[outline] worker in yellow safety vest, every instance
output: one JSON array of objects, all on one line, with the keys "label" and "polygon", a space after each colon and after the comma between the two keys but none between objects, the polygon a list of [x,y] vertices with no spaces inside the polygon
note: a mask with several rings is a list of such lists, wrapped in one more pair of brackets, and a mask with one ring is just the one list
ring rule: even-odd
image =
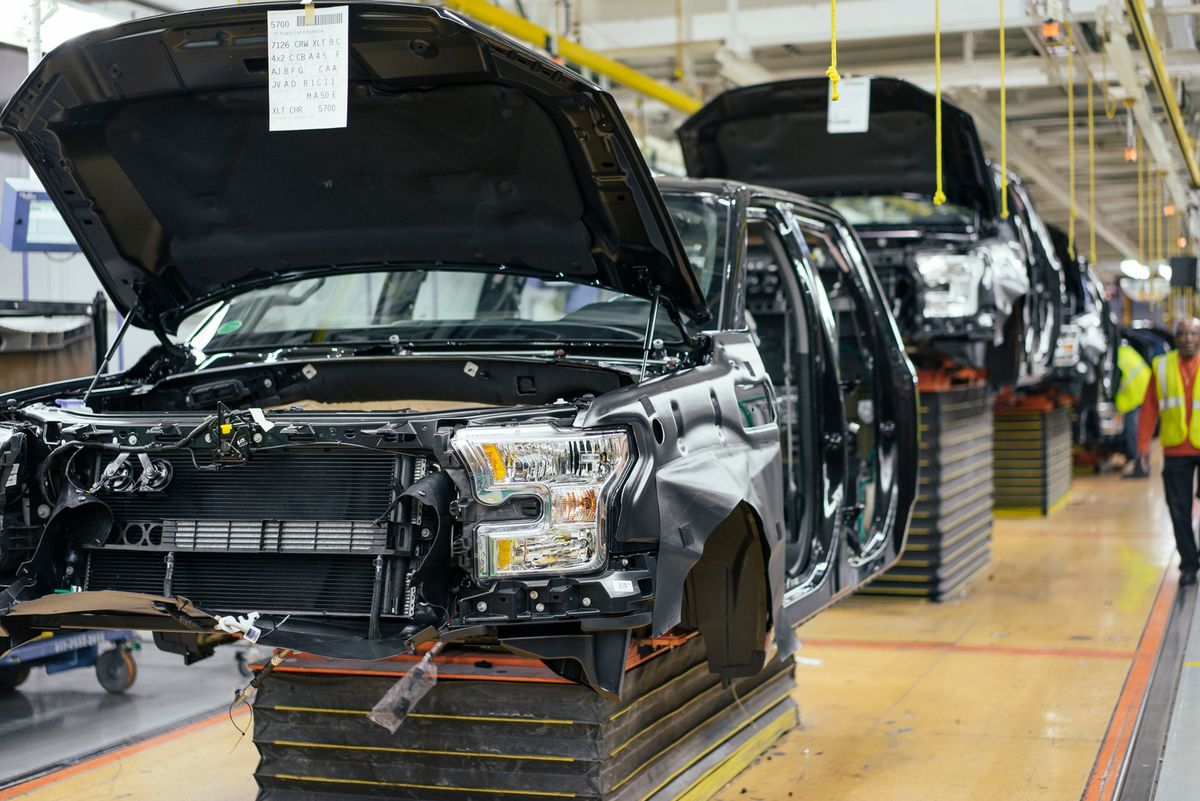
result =
[{"label": "worker in yellow safety vest", "polygon": [[1138,425],[1139,413],[1151,381],[1151,368],[1142,357],[1138,351],[1123,340],[1118,350],[1118,367],[1120,374],[1119,386],[1115,399],[1116,409],[1123,417],[1124,454],[1132,469],[1124,474],[1125,478],[1145,478],[1149,476],[1148,468],[1138,456]]},{"label": "worker in yellow safety vest", "polygon": [[1153,378],[1140,414],[1138,443],[1139,459],[1144,465],[1148,463],[1149,447],[1156,423],[1161,419],[1160,437],[1164,453],[1163,480],[1166,499],[1180,556],[1180,586],[1196,585],[1200,563],[1195,532],[1192,525],[1193,500],[1196,496],[1196,477],[1200,467],[1200,404],[1200,396],[1195,394],[1196,377],[1200,363],[1200,320],[1192,318],[1178,320],[1174,331],[1176,349],[1153,359]]}]

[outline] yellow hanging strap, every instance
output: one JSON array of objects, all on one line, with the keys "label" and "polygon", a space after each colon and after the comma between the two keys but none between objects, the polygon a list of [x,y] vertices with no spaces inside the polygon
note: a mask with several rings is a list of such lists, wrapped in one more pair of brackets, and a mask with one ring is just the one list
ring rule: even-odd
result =
[{"label": "yellow hanging strap", "polygon": [[685,28],[683,0],[675,0],[676,35],[675,52],[675,64],[672,77],[678,82],[682,83],[686,79],[685,62]]},{"label": "yellow hanging strap", "polygon": [[1075,108],[1074,97],[1074,60],[1073,55],[1074,45],[1072,31],[1070,24],[1064,23],[1067,34],[1067,61],[1068,123],[1069,127],[1068,142],[1069,179],[1068,253],[1072,259],[1076,258],[1075,242],[1077,209],[1076,204]]},{"label": "yellow hanging strap", "polygon": [[831,63],[825,72],[831,84],[831,100],[836,101],[840,99],[838,87],[841,77],[837,68],[837,0],[830,0],[831,22]]},{"label": "yellow hanging strap", "polygon": [[943,205],[946,200],[943,183],[942,124],[941,59],[940,8],[940,0],[934,0],[935,20],[935,140],[936,166],[936,188],[933,200],[934,205]]},{"label": "yellow hanging strap", "polygon": [[1114,118],[1118,109],[1118,104],[1116,99],[1110,96],[1109,86],[1107,78],[1107,68],[1108,68],[1106,51],[1102,51],[1103,77],[1102,87],[1103,99],[1103,107],[1106,118],[1110,120]]},{"label": "yellow hanging strap", "polygon": [[[1151,158],[1147,163],[1145,168],[1146,238],[1146,264],[1154,259],[1154,226],[1152,212],[1153,207],[1152,174],[1153,162]],[[1147,152],[1148,160],[1151,155]]]},{"label": "yellow hanging strap", "polygon": [[1152,208],[1158,211],[1152,211],[1154,223],[1154,261],[1161,261],[1162,257],[1162,215],[1161,211],[1162,205],[1161,199],[1162,195],[1161,188],[1161,180],[1158,173],[1153,176],[1152,193],[1154,200]]},{"label": "yellow hanging strap", "polygon": [[1165,186],[1165,172],[1160,172],[1157,182],[1159,203],[1158,202],[1159,234],[1159,260],[1162,261],[1166,256],[1166,237],[1168,221],[1165,212],[1166,197]]},{"label": "yellow hanging strap", "polygon": [[1007,140],[1006,70],[1005,13],[1005,0],[999,0],[999,11],[1000,19],[999,38],[1000,60],[1000,119],[1001,177],[1001,218],[1006,220],[1009,216],[1008,199]]},{"label": "yellow hanging strap", "polygon": [[1138,211],[1138,261],[1146,263],[1145,238],[1145,210],[1144,187],[1144,172],[1142,138],[1140,130],[1135,143],[1135,151],[1137,166],[1137,189]]},{"label": "yellow hanging strap", "polygon": [[1088,107],[1088,147],[1089,169],[1089,260],[1093,265],[1098,264],[1096,244],[1096,210],[1095,159],[1095,137],[1093,87],[1093,78],[1089,72],[1087,87]]},{"label": "yellow hanging strap", "polygon": [[1155,254],[1155,243],[1156,239],[1153,209],[1154,208],[1153,171],[1154,164],[1151,160],[1146,166],[1146,231],[1147,243],[1146,254],[1148,263],[1154,260]]}]

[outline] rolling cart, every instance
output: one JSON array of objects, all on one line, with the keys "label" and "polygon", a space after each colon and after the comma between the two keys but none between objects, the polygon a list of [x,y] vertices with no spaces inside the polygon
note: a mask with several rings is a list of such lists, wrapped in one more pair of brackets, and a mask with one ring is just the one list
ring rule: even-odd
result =
[{"label": "rolling cart", "polygon": [[[90,631],[39,637],[10,650],[6,653],[0,648],[0,692],[11,692],[25,681],[33,668],[44,667],[49,674],[94,666],[99,683],[108,693],[121,694],[132,686],[137,676],[137,666],[132,654],[139,642],[135,632],[127,630],[112,631]],[[116,647],[100,650],[105,643],[111,643]],[[0,638],[0,646],[7,642]]]}]

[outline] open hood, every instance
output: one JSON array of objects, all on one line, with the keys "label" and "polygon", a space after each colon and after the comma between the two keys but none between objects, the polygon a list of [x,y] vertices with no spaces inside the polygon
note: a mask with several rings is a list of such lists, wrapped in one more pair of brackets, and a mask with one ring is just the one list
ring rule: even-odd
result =
[{"label": "open hood", "polygon": [[[780,188],[813,196],[916,194],[932,197],[935,189],[935,96],[905,81],[889,78],[872,78],[867,132],[834,134],[827,132],[828,78],[822,77],[768,83],[725,91],[687,120],[678,131],[689,176],[720,177]],[[985,217],[994,216],[997,200],[975,126],[969,114],[943,100],[943,182],[948,202],[972,208]]]},{"label": "open hood", "polygon": [[253,286],[337,271],[393,265],[489,266],[548,279],[573,281],[649,297],[658,286],[663,297],[697,319],[708,318],[703,296],[654,181],[612,96],[568,70],[478,25],[437,7],[350,1],[348,126],[335,129],[269,132],[267,10],[298,9],[297,3],[250,4],[138,20],[77,37],[48,54],[0,115],[0,127],[14,136],[120,310],[138,306],[137,321],[173,332],[187,312]]}]

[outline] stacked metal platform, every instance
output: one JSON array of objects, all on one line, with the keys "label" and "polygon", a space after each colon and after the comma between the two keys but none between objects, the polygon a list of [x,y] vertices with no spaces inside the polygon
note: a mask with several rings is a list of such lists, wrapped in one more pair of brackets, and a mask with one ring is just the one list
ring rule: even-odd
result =
[{"label": "stacked metal platform", "polygon": [[622,700],[606,700],[587,688],[563,680],[539,663],[498,652],[448,651],[438,657],[439,681],[413,708],[395,734],[367,719],[368,711],[415,660],[402,658],[368,664],[292,657],[266,679],[255,703],[254,738],[261,756],[256,775],[261,801],[363,798],[418,799],[425,801],[542,797],[627,801],[682,799],[704,801],[799,721],[792,698],[794,662],[789,658],[772,660],[758,676],[737,680],[727,688],[707,669],[703,639],[697,636],[679,641],[647,643],[630,651]]},{"label": "stacked metal platform", "polygon": [[896,565],[862,591],[868,594],[918,596],[939,600],[955,592],[988,564],[993,520],[993,396],[985,386],[970,386],[921,392],[920,465],[919,492],[904,553]]},{"label": "stacked metal platform", "polygon": [[1072,486],[1072,440],[1069,410],[1063,406],[1053,407],[1048,404],[1039,408],[997,406],[995,420],[995,461],[996,513],[1002,516],[1034,516],[1047,515],[1067,500]]}]

